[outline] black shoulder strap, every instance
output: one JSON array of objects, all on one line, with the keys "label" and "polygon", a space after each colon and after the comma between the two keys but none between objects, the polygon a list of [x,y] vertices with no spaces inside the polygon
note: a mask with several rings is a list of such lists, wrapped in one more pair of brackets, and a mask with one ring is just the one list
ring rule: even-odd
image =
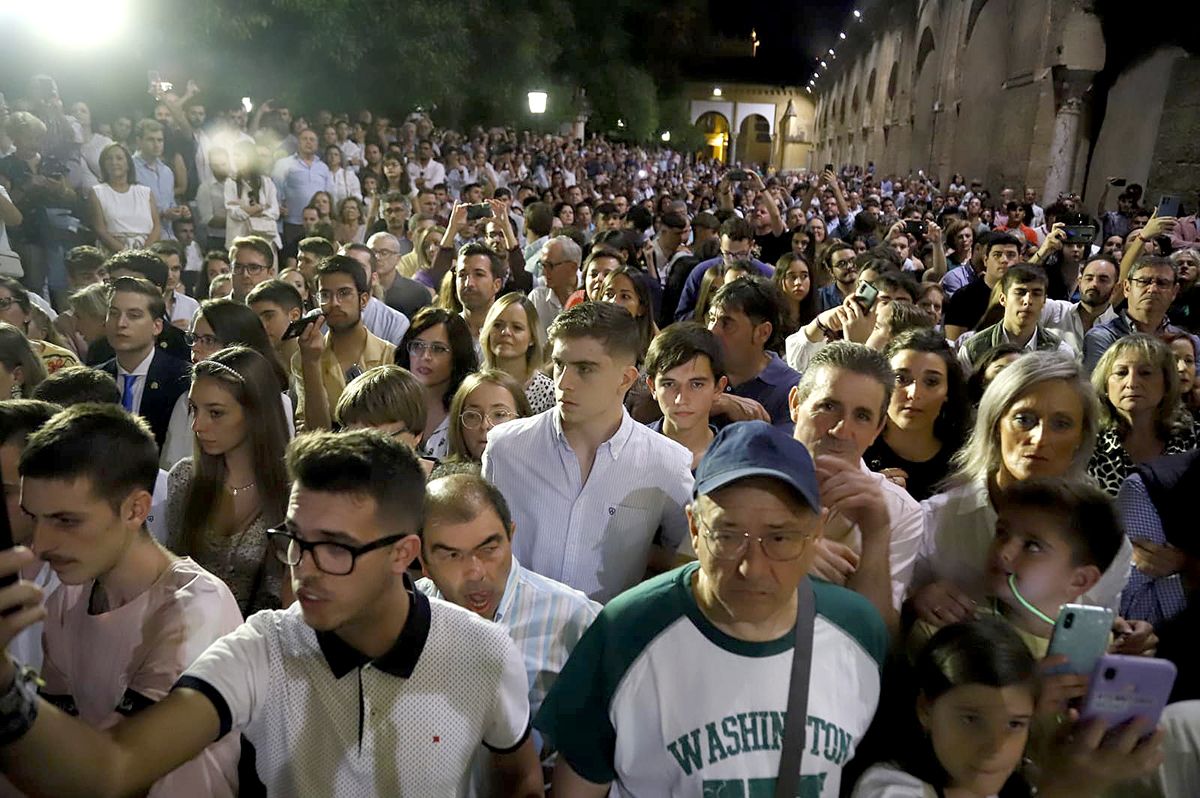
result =
[{"label": "black shoulder strap", "polygon": [[810,577],[805,577],[798,589],[798,600],[792,668],[789,685],[789,691],[778,777],[776,781],[775,798],[794,798],[797,794],[803,752],[806,744],[807,712],[815,614],[815,601]]}]

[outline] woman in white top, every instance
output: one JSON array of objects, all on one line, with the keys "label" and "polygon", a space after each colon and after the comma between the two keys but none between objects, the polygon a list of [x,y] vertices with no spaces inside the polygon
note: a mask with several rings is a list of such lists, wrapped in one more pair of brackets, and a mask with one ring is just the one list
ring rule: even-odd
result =
[{"label": "woman in white top", "polygon": [[277,226],[280,210],[274,181],[263,176],[258,150],[252,141],[241,141],[234,146],[234,162],[237,178],[228,178],[225,182],[225,204],[227,212],[226,245],[230,244],[238,237],[253,235],[269,240],[278,248],[282,245]]},{"label": "woman in white top", "polygon": [[129,249],[147,247],[161,239],[161,229],[158,211],[150,187],[135,184],[135,166],[129,151],[122,144],[111,144],[102,151],[99,164],[101,183],[93,188],[90,200],[92,223],[100,244],[111,253]]},{"label": "woman in white top", "polygon": [[[912,601],[918,617],[936,627],[971,617],[973,603],[984,597],[969,592],[981,588],[997,518],[994,497],[1014,483],[1036,478],[1087,479],[1086,468],[1097,440],[1099,408],[1095,392],[1072,356],[1057,352],[1033,352],[1021,356],[997,375],[984,392],[971,436],[952,461],[957,470],[949,479],[950,488],[923,501],[924,533],[912,584]],[[1081,602],[1115,608],[1128,577],[1132,554],[1132,546],[1126,538],[1113,562]]]},{"label": "woman in white top", "polygon": [[360,200],[364,197],[358,176],[351,170],[343,167],[343,155],[339,146],[331,145],[325,149],[325,161],[332,175],[332,194],[334,205],[338,208],[347,197],[354,197]]}]

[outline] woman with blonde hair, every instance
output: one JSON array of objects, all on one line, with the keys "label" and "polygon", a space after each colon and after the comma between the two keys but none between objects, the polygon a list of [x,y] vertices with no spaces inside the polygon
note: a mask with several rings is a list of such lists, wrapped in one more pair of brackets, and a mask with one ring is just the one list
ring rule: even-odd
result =
[{"label": "woman with blonde hair", "polygon": [[403,276],[415,280],[418,273],[431,269],[441,240],[445,233],[445,227],[433,226],[418,229],[413,235],[413,249],[399,258],[397,265],[397,271]]},{"label": "woman with blonde hair", "polygon": [[451,422],[449,428],[449,459],[477,463],[481,462],[490,429],[512,420],[532,416],[532,410],[520,383],[506,372],[490,368],[485,368],[465,378],[454,395],[449,410]]},{"label": "woman with blonde hair", "polygon": [[30,398],[34,390],[47,376],[44,364],[40,358],[34,351],[29,341],[20,330],[8,323],[0,322],[0,399],[15,398]]},{"label": "woman with blonde hair", "polygon": [[194,440],[194,456],[179,461],[170,471],[168,482],[168,546],[173,552],[190,557],[228,584],[244,616],[283,605],[284,590],[282,569],[269,553],[266,532],[283,521],[290,489],[283,461],[288,438],[276,372],[266,358],[249,347],[235,346],[220,350],[195,365],[188,399]]},{"label": "woman with blonde hair", "polygon": [[500,296],[489,310],[482,325],[480,338],[484,367],[507,373],[524,387],[524,393],[534,414],[540,413],[553,407],[555,403],[554,382],[541,369],[544,364],[544,348],[540,336],[541,329],[537,312],[532,302],[522,294],[513,292]]},{"label": "woman with blonde hair", "polygon": [[1175,354],[1167,344],[1152,336],[1139,333],[1120,338],[1107,349],[1092,374],[1091,382],[1099,398],[1100,414],[1100,432],[1095,451],[1088,465],[1088,472],[1109,494],[1116,496],[1122,484],[1139,464],[1165,454],[1183,453],[1196,448],[1197,438],[1194,422],[1182,403]]}]

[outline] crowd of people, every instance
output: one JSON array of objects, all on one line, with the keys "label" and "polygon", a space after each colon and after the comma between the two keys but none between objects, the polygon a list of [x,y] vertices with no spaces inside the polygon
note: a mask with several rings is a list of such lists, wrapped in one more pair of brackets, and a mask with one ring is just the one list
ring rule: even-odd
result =
[{"label": "crowd of people", "polygon": [[[1040,207],[1037,189],[878,173],[873,164],[779,171],[616,141],[495,128],[443,129],[428,115],[208,106],[200,87],[157,84],[141,113],[100,118],[41,75],[10,109],[0,96],[0,396],[0,465],[14,547],[0,552],[0,768],[4,789],[51,795],[557,795],[1049,796],[1200,795],[1200,663],[1187,639],[1200,607],[1200,550],[1191,533],[1189,489],[1199,482],[1200,221],[1147,208],[1144,190],[1123,180],[1116,210],[1065,194]],[[1051,647],[1060,613],[1081,605],[1103,613],[1110,661],[1179,672],[1161,721],[1089,716],[1098,681]]]}]

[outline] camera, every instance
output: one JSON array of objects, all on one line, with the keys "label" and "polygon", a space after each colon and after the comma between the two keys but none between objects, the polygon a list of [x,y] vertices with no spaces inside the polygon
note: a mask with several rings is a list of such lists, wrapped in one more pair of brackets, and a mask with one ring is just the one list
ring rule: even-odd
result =
[{"label": "camera", "polygon": [[916,237],[923,237],[927,232],[927,222],[920,220],[905,220],[905,229],[907,233]]},{"label": "camera", "polygon": [[1064,619],[1063,627],[1067,629],[1073,627],[1074,613],[1067,613]]}]

